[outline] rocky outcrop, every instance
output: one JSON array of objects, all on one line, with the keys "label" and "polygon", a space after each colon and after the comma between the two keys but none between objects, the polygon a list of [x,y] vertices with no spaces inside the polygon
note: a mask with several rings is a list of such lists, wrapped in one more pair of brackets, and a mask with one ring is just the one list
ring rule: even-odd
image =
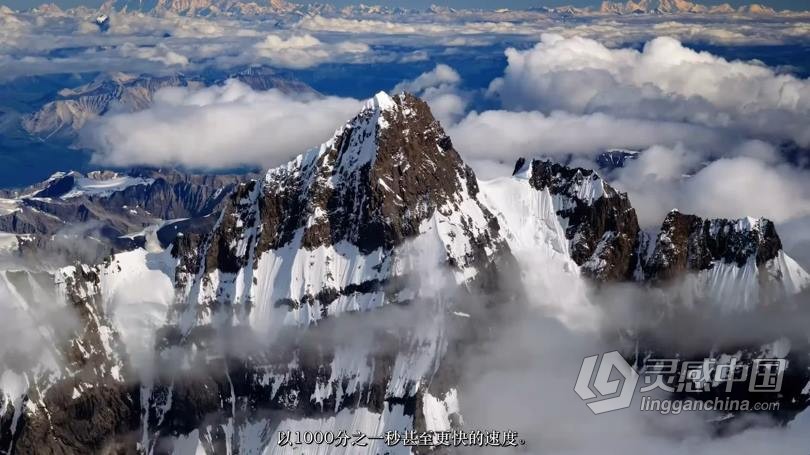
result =
[{"label": "rocky outcrop", "polygon": [[771,220],[750,218],[737,220],[715,219],[703,219],[694,215],[687,215],[673,209],[667,216],[657,237],[653,253],[644,266],[647,278],[653,280],[667,280],[685,273],[711,269],[716,261],[743,267],[750,261],[754,261],[757,266],[762,266],[777,257],[782,247],[781,241]]},{"label": "rocky outcrop", "polygon": [[[737,220],[705,219],[674,210],[667,215],[659,232],[651,235],[640,230],[635,212],[626,194],[617,192],[594,171],[540,160],[527,161],[521,158],[516,164],[513,179],[526,180],[534,190],[548,193],[549,201],[558,219],[552,223],[564,230],[567,248],[556,248],[560,252],[569,255],[586,276],[598,282],[637,281],[663,285],[691,274],[700,274],[703,288],[736,288],[726,280],[738,280],[747,275],[750,288],[747,295],[733,297],[748,303],[741,306],[750,307],[760,298],[752,296],[765,288],[784,289],[787,295],[793,295],[810,285],[810,276],[782,251],[782,244],[771,220],[747,218]],[[715,297],[727,301],[732,296],[722,293]],[[493,205],[503,204],[507,201],[495,201]],[[549,238],[551,245],[557,240]]]},{"label": "rocky outcrop", "polygon": [[594,171],[580,168],[571,168],[548,161],[534,160],[529,163],[522,159],[516,163],[515,174],[525,174],[532,188],[538,191],[546,191],[552,196],[556,213],[563,223],[571,257],[582,269],[585,274],[599,281],[619,281],[631,279],[637,262],[636,248],[639,240],[639,227],[637,218],[626,194],[617,192]]},{"label": "rocky outcrop", "polygon": [[[393,97],[380,93],[326,143],[267,173],[263,181],[244,182],[236,189],[211,235],[203,239],[177,237],[175,254],[180,264],[176,272],[177,298],[163,336],[163,349],[200,353],[186,358],[198,370],[210,371],[202,383],[186,383],[182,372],[162,378],[151,387],[148,431],[151,444],[172,444],[159,435],[205,430],[201,417],[230,425],[224,434],[213,434],[220,441],[252,424],[270,425],[248,410],[257,409],[278,417],[271,428],[285,418],[294,420],[304,415],[317,420],[348,413],[367,415],[382,428],[427,428],[425,396],[444,397],[454,385],[453,362],[442,362],[446,355],[459,355],[495,320],[481,315],[487,295],[498,293],[496,274],[514,265],[493,214],[477,200],[478,189],[473,171],[466,166],[425,103],[407,93]],[[224,361],[211,361],[213,341],[224,337],[240,345],[261,346],[249,355],[223,352]],[[275,333],[272,352],[264,349],[261,333]],[[172,407],[165,415],[158,411],[164,396],[172,396]],[[509,298],[506,292],[491,301],[494,309]],[[358,329],[347,338],[343,324],[357,324]],[[408,307],[409,318],[398,317],[403,306]],[[468,311],[458,316],[448,310]]]},{"label": "rocky outcrop", "polygon": [[[35,328],[41,333],[24,335],[30,343],[4,347],[0,352],[4,383],[18,384],[14,391],[4,389],[0,395],[0,446],[14,449],[9,453],[99,453],[129,440],[138,423],[137,388],[133,386],[127,355],[116,329],[108,317],[103,303],[98,270],[87,266],[65,268],[55,275],[25,272],[0,272],[0,286],[14,291],[23,305],[32,305],[26,310],[30,318],[53,321]],[[120,453],[135,453],[131,450]]]}]

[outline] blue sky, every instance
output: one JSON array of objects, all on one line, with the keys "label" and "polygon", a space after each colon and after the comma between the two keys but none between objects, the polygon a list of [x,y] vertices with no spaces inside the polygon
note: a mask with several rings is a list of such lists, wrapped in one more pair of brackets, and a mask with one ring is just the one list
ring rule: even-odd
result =
[{"label": "blue sky", "polygon": [[[540,5],[553,6],[572,4],[578,6],[598,5],[599,0],[502,0],[498,1],[487,0],[366,0],[363,3],[423,8],[433,3],[457,7],[485,7],[490,8],[511,7],[515,8]],[[708,5],[712,4],[729,3],[736,6],[749,3],[761,3],[779,9],[791,9],[810,10],[810,0],[705,0],[700,2]],[[99,6],[104,0],[49,0],[63,7],[70,7],[80,5]],[[4,4],[14,8],[28,8],[41,2],[29,0],[0,0],[0,4]],[[360,3],[360,0],[336,0],[330,2],[325,2],[340,5]],[[298,1],[298,3],[307,3],[311,1]]]}]

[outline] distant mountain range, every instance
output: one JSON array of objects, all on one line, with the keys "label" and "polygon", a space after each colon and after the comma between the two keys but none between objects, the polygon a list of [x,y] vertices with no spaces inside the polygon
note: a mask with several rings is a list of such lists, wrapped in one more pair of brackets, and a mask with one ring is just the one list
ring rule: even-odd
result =
[{"label": "distant mountain range", "polygon": [[708,6],[686,0],[629,0],[625,3],[607,0],[602,2],[598,12],[606,14],[671,14],[684,13],[707,14],[730,14],[737,13],[746,14],[769,15],[776,14],[775,10],[769,7],[758,4],[750,4],[735,8],[727,3],[714,6]]},{"label": "distant mountain range", "polygon": [[301,82],[268,67],[260,66],[251,66],[246,68],[215,72],[215,74],[186,74],[178,73],[164,76],[134,75],[120,73],[99,75],[93,82],[77,87],[60,90],[56,99],[46,104],[36,111],[22,117],[21,124],[26,132],[40,138],[60,138],[72,140],[78,131],[90,120],[106,113],[113,108],[127,112],[140,111],[150,106],[155,93],[163,87],[201,87],[214,84],[220,84],[229,79],[236,79],[256,90],[267,90],[275,88],[285,93],[308,94],[318,94],[312,88]]},{"label": "distant mountain range", "polygon": [[[330,4],[313,3],[309,4],[299,4],[278,0],[107,0],[99,10],[106,14],[112,12],[140,12],[156,14],[175,14],[187,16],[210,16],[223,15],[240,16],[263,15],[299,15],[358,16],[420,14],[450,15],[459,13],[466,10],[434,5],[424,9],[418,9],[361,4],[351,5],[340,8]],[[575,15],[614,14],[626,15],[635,14],[722,14],[773,15],[781,13],[770,7],[754,3],[737,7],[726,3],[711,6],[684,0],[629,0],[625,2],[609,0],[604,0],[598,8],[565,6],[559,7],[538,7],[528,8],[529,11],[553,14]],[[52,4],[46,4],[35,8],[40,12],[52,14],[61,13],[60,8]],[[503,7],[494,12],[507,12],[512,10]]]}]

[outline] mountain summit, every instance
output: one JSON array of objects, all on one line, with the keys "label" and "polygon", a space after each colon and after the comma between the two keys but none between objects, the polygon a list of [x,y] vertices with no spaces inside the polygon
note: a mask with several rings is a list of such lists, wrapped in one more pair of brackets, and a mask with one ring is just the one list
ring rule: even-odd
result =
[{"label": "mountain summit", "polygon": [[[415,260],[427,260],[426,265],[449,264],[460,284],[490,271],[501,253],[507,250],[492,214],[477,200],[478,188],[474,172],[464,163],[425,102],[407,93],[393,97],[379,92],[356,117],[337,130],[330,140],[278,168],[270,170],[263,181],[243,184],[235,193],[232,205],[225,210],[206,247],[205,268],[193,300],[195,305],[211,306],[213,302],[250,306],[250,324],[264,324],[290,317],[304,325],[330,314],[376,307],[402,298],[385,293],[383,285],[396,276],[402,277],[414,273]],[[276,317],[280,302],[287,302]]]}]

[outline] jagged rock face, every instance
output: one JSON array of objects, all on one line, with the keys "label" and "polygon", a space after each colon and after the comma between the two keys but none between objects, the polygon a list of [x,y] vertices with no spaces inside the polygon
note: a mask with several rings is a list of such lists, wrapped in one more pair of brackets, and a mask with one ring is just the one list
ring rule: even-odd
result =
[{"label": "jagged rock face", "polygon": [[623,168],[628,161],[638,159],[640,152],[636,151],[619,149],[612,149],[601,153],[594,160],[601,171],[611,172],[616,169]]},{"label": "jagged rock face", "polygon": [[391,106],[379,105],[391,101],[381,97],[343,129],[315,155],[310,154],[290,167],[272,171],[265,181],[263,204],[268,214],[284,213],[283,219],[264,218],[262,246],[276,248],[290,242],[296,231],[303,228],[303,247],[311,249],[345,240],[356,246],[366,255],[379,248],[389,249],[418,234],[419,225],[440,208],[459,210],[457,196],[462,193],[469,198],[476,198],[477,188],[474,173],[463,162],[425,103],[408,94],[396,98]]},{"label": "jagged rock face", "polygon": [[640,272],[636,278],[664,286],[686,284],[693,290],[691,298],[709,302],[720,309],[733,312],[754,310],[770,302],[790,299],[810,287],[810,275],[782,250],[781,242],[771,221],[764,219],[743,218],[738,220],[706,219],[673,211],[668,214],[654,243],[645,248],[639,248]]},{"label": "jagged rock face", "polygon": [[764,219],[754,219],[730,220],[720,219],[706,220],[694,215],[683,214],[677,211],[671,211],[665,219],[658,235],[653,253],[645,266],[647,278],[654,280],[667,280],[689,271],[695,272],[710,269],[716,261],[743,267],[752,259],[758,267],[776,258],[782,246],[772,221]]},{"label": "jagged rock face", "polygon": [[[673,211],[667,216],[659,233],[651,236],[639,229],[637,217],[626,195],[616,191],[592,170],[567,167],[547,161],[519,159],[510,183],[494,181],[483,184],[490,209],[502,220],[511,248],[519,250],[529,247],[530,251],[551,250],[546,254],[552,262],[560,254],[569,256],[584,275],[596,281],[633,281],[667,285],[674,280],[692,279],[693,299],[708,300],[735,310],[754,308],[767,299],[790,297],[810,286],[810,276],[784,252],[773,223],[765,219],[705,219]],[[535,199],[525,198],[522,181],[541,194]],[[560,232],[564,232],[566,245],[560,245]],[[526,232],[527,225],[535,232]]]},{"label": "jagged rock face", "polygon": [[[327,143],[268,173],[263,182],[251,181],[238,186],[212,234],[204,240],[184,235],[176,238],[171,251],[175,261],[175,305],[167,312],[168,323],[158,338],[159,371],[169,372],[141,390],[143,447],[155,447],[170,451],[175,442],[168,435],[194,433],[200,444],[219,454],[257,426],[267,438],[276,429],[298,425],[302,415],[328,424],[335,416],[372,425],[368,430],[422,428],[450,419],[459,410],[441,400],[453,404],[453,375],[439,368],[445,352],[467,344],[458,342],[448,349],[450,333],[474,334],[470,316],[452,316],[439,288],[426,289],[424,315],[379,325],[374,318],[396,315],[400,306],[383,303],[407,303],[421,296],[420,283],[409,281],[419,267],[447,268],[450,288],[484,280],[510,257],[493,216],[477,200],[478,189],[472,171],[466,167],[426,105],[409,94],[391,98],[381,93]],[[267,333],[274,335],[274,347],[238,357],[218,351],[217,339],[255,346]],[[186,375],[169,354],[180,347],[189,354],[183,360],[201,375]],[[363,327],[349,337],[329,335],[346,323]],[[371,309],[346,322],[338,314]],[[425,261],[409,262],[425,253],[432,255]]]},{"label": "jagged rock face", "polygon": [[[454,337],[461,333],[468,339],[489,321],[450,313],[448,289],[461,291],[459,300],[472,300],[465,290],[475,286],[488,287],[498,268],[509,266],[511,258],[493,215],[479,202],[474,173],[464,164],[425,103],[406,93],[393,98],[380,93],[325,144],[268,173],[264,180],[243,183],[234,193],[210,238],[199,240],[183,235],[174,242],[176,298],[159,349],[169,352],[179,346],[199,354],[189,362],[213,374],[186,382],[184,375],[162,378],[149,388],[146,433],[152,444],[172,444],[158,441],[159,434],[203,432],[222,443],[228,433],[247,431],[247,423],[270,425],[254,409],[277,416],[272,428],[294,425],[303,414],[317,420],[336,415],[372,421],[375,429],[422,428],[451,418],[459,410],[443,403],[455,396],[453,374],[440,366],[447,350],[457,353],[467,345]],[[272,351],[255,353],[246,358],[229,357],[227,366],[210,361],[214,339],[234,333],[272,334],[276,343]],[[329,335],[345,324],[360,324],[350,337]],[[406,319],[396,317],[401,305],[415,306]],[[169,411],[161,411],[167,396],[172,397]],[[214,426],[201,427],[204,415]],[[381,326],[377,318],[391,319]],[[437,417],[436,406],[446,410]]]},{"label": "jagged rock face", "polygon": [[[638,220],[626,194],[617,192],[593,171],[579,168],[571,168],[548,161],[533,160],[528,166],[531,187],[539,191],[547,190],[556,200],[555,208],[558,216],[567,222],[565,234],[570,243],[570,255],[588,276],[600,281],[616,281],[630,279],[636,262],[635,250],[639,234]],[[517,163],[515,172],[520,172],[525,166],[525,160]]]},{"label": "jagged rock face", "polygon": [[[137,249],[121,253],[96,266],[68,267],[53,277],[0,273],[0,293],[9,282],[19,294],[32,294],[50,280],[79,323],[64,334],[55,376],[18,362],[13,377],[0,373],[0,447],[15,447],[15,453],[35,453],[43,439],[52,453],[177,453],[174,449],[212,453],[262,453],[277,430],[361,430],[374,435],[389,430],[446,430],[459,424],[459,383],[467,349],[476,349],[481,339],[498,331],[496,319],[515,315],[502,309],[524,286],[509,249],[540,258],[540,268],[564,267],[567,273],[550,275],[572,287],[581,274],[602,282],[635,279],[657,282],[665,277],[704,271],[706,262],[727,264],[734,280],[750,278],[732,273],[742,266],[759,266],[775,280],[789,280],[800,290],[810,288],[810,279],[789,262],[769,221],[750,221],[748,230],[737,229],[740,221],[706,221],[687,215],[669,214],[652,257],[645,254],[648,238],[640,234],[634,212],[625,195],[615,191],[594,172],[540,161],[519,160],[514,177],[479,185],[423,102],[407,94],[392,97],[380,93],[326,143],[267,173],[263,180],[234,181],[231,197],[219,177],[183,176],[143,170],[126,174],[61,175],[25,193],[37,194],[37,207],[60,207],[60,217],[71,211],[70,200],[81,201],[83,218],[131,203],[163,217],[202,215],[228,202],[211,231],[202,236],[186,231],[173,237],[170,249]],[[1,193],[16,202],[3,210],[17,210],[19,194]],[[385,447],[371,446],[366,453],[384,452]],[[86,179],[106,182],[101,190]],[[0,366],[15,361],[2,356]]]}]

